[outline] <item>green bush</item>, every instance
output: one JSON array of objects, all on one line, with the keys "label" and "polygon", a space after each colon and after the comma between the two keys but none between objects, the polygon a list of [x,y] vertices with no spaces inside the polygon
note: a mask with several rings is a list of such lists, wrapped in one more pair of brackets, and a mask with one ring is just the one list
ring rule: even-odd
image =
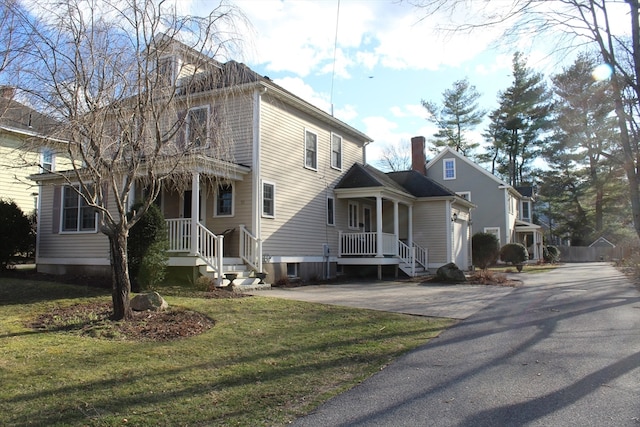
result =
[{"label": "green bush", "polygon": [[[147,211],[129,231],[128,244],[128,252],[129,272],[133,291],[138,292],[143,289],[148,289],[164,280],[166,273],[168,242],[165,220],[161,210],[153,203]],[[138,203],[132,207],[132,211],[139,209],[142,204]]]},{"label": "green bush", "polygon": [[13,201],[8,201],[0,199],[0,270],[4,270],[10,265],[14,256],[19,255],[28,255],[33,253],[35,245],[35,234],[32,223],[30,220]]},{"label": "green bush", "polygon": [[[528,260],[528,254],[527,250],[525,246],[519,243],[510,243],[503,246],[500,251],[500,259],[505,262],[510,263],[517,266],[521,266],[524,262]],[[518,271],[522,270],[518,267]]]},{"label": "green bush", "polygon": [[497,261],[500,251],[499,242],[497,238],[493,233],[477,233],[472,236],[472,259],[473,265],[484,270]]},{"label": "green bush", "polygon": [[545,262],[551,263],[555,263],[559,261],[560,259],[560,253],[559,249],[555,246],[548,245],[543,247],[543,257]]}]

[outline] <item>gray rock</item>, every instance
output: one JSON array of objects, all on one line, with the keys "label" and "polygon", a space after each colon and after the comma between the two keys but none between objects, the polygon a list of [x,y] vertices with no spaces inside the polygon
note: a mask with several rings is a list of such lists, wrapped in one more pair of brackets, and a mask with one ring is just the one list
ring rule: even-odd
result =
[{"label": "gray rock", "polygon": [[168,303],[156,292],[150,292],[152,293],[139,294],[132,298],[130,302],[131,309],[135,311],[144,311],[148,310],[153,311],[160,311],[164,310],[168,308]]},{"label": "gray rock", "polygon": [[436,278],[437,280],[449,283],[458,283],[465,282],[466,278],[463,271],[459,269],[455,263],[449,263],[444,265],[437,269],[436,274]]}]

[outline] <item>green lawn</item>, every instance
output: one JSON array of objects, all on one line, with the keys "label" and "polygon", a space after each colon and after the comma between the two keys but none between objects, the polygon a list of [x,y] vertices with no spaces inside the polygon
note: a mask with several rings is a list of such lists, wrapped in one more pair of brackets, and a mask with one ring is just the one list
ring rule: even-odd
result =
[{"label": "green lawn", "polygon": [[0,425],[155,426],[197,425],[210,426],[271,426],[284,425],[376,372],[398,356],[426,342],[453,323],[447,319],[434,319],[275,299],[261,296],[231,299],[202,299],[193,293],[165,296],[169,304],[201,312],[215,320],[216,325],[204,334],[191,338],[168,342],[111,341],[62,331],[33,331],[25,325],[36,316],[55,306],[93,300],[110,301],[110,296],[103,291],[85,287],[0,277]]}]

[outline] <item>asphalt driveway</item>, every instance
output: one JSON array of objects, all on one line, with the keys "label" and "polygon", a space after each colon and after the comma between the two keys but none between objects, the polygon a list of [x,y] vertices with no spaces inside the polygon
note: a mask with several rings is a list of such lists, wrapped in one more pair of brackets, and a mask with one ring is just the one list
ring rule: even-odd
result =
[{"label": "asphalt driveway", "polygon": [[[403,281],[364,281],[351,283],[305,286],[293,288],[274,288],[252,292],[256,295],[289,299],[317,303],[329,304],[415,315],[434,317],[443,317],[457,319],[465,319],[513,291],[514,287],[475,285],[445,285],[425,284]],[[519,275],[512,275],[514,279]]]}]

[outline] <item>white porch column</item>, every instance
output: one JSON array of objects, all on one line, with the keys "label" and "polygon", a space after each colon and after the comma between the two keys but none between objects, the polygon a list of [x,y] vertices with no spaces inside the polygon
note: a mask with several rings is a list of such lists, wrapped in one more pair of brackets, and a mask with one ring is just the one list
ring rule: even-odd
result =
[{"label": "white porch column", "polygon": [[190,233],[191,235],[190,244],[190,255],[196,255],[199,253],[198,249],[198,227],[200,207],[199,203],[200,183],[199,172],[193,172],[192,175],[191,209]]},{"label": "white porch column", "polygon": [[399,206],[397,201],[393,201],[394,219],[394,232],[395,240],[394,244],[395,250],[395,255],[398,255],[398,243],[397,243],[399,239]]},{"label": "white porch column", "polygon": [[535,229],[532,234],[533,234],[533,238],[534,258],[535,260],[539,260],[541,258],[539,253],[538,238],[538,233]]},{"label": "white porch column", "polygon": [[407,244],[411,249],[413,246],[413,207],[412,205],[408,205],[408,232]]},{"label": "white porch column", "polygon": [[382,214],[383,216],[382,202],[382,198],[379,194],[376,197],[376,241],[377,245],[376,252],[377,252],[376,257],[383,257],[383,250],[382,231],[383,221]]}]

